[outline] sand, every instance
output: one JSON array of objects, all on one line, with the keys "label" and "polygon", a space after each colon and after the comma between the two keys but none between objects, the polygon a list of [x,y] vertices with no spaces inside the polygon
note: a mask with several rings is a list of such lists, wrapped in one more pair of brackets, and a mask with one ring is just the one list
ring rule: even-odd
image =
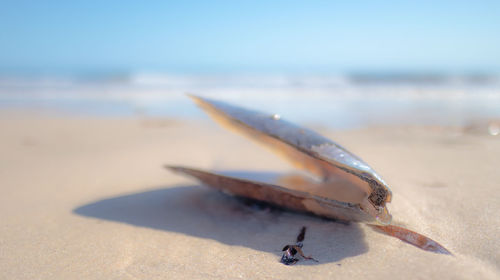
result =
[{"label": "sand", "polygon": [[[404,279],[500,279],[500,197],[499,193],[500,138],[482,132],[440,127],[379,127],[345,131],[319,130],[361,157],[379,172],[392,188],[394,200],[389,206],[395,222],[433,238],[451,251],[453,256],[427,252],[377,232],[362,224],[341,224],[302,214],[250,207],[231,197],[164,170],[163,164],[176,164],[211,169],[287,171],[290,167],[268,151],[207,121],[189,121],[157,119],[110,119],[61,117],[9,112],[0,117],[0,279],[270,279],[380,279],[386,277]],[[281,249],[285,244],[293,242],[301,226],[308,226],[304,248],[305,253],[313,255],[320,262],[302,261],[291,267],[280,264]]]}]

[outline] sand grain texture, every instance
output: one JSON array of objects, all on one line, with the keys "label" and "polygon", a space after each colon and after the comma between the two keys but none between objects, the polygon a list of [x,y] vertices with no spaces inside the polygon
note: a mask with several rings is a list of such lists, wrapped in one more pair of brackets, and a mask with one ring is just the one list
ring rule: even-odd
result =
[{"label": "sand grain texture", "polygon": [[[393,189],[393,201],[389,206],[395,222],[433,238],[453,252],[454,256],[429,253],[377,232],[362,224],[342,225],[310,216],[287,212],[256,210],[231,197],[201,186],[195,182],[163,170],[164,163],[211,169],[286,171],[290,167],[269,152],[208,122],[187,122],[153,119],[97,119],[18,116],[0,118],[0,279],[209,279],[262,278],[285,279],[311,278],[360,279],[380,279],[384,277],[439,279],[500,279],[500,219],[499,172],[500,139],[491,135],[457,134],[446,129],[412,128],[407,127],[375,128],[338,132],[322,132],[360,156],[380,173]],[[282,246],[293,241],[301,226],[308,226],[304,248],[305,253],[313,255],[320,263],[302,261],[294,266],[284,266],[279,262]]]}]

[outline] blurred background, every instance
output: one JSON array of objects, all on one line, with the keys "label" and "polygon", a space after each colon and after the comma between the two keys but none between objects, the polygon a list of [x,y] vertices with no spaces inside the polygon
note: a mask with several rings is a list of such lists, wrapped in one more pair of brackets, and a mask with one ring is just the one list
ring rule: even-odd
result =
[{"label": "blurred background", "polygon": [[[489,122],[500,117],[500,1],[183,1],[19,1],[0,1],[0,110],[7,112],[21,110],[77,116],[120,117],[156,117],[195,119],[203,116],[183,94],[190,93],[218,98],[258,109],[277,113],[293,121],[318,124],[340,129],[372,125],[417,124],[436,124],[462,126],[484,121]],[[498,134],[498,129],[490,128],[490,134]]]}]

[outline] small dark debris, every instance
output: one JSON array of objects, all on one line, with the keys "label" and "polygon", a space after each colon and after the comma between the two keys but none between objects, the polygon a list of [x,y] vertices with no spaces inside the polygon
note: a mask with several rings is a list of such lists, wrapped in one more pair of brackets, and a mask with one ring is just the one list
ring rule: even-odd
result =
[{"label": "small dark debris", "polygon": [[297,235],[296,244],[294,245],[287,245],[281,250],[284,252],[281,259],[281,262],[286,265],[292,265],[299,261],[299,259],[295,257],[297,253],[303,258],[307,260],[312,260],[317,262],[319,262],[310,256],[305,256],[302,250],[303,245],[303,241],[305,238],[306,227],[302,227],[300,232],[298,236]]}]

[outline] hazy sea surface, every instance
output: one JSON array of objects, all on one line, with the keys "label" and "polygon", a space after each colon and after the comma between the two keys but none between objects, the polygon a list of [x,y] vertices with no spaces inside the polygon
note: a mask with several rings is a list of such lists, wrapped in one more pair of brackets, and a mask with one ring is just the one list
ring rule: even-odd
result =
[{"label": "hazy sea surface", "polygon": [[220,99],[254,109],[280,114],[284,118],[304,124],[316,124],[341,129],[372,125],[419,124],[455,125],[461,126],[480,121],[500,118],[500,79],[493,75],[469,75],[465,76],[393,74],[309,75],[180,75],[149,73],[117,75],[41,76],[0,76],[0,109],[12,109],[35,110],[64,115],[111,117],[163,117],[187,119],[205,118],[204,114],[184,95],[188,93]]}]

